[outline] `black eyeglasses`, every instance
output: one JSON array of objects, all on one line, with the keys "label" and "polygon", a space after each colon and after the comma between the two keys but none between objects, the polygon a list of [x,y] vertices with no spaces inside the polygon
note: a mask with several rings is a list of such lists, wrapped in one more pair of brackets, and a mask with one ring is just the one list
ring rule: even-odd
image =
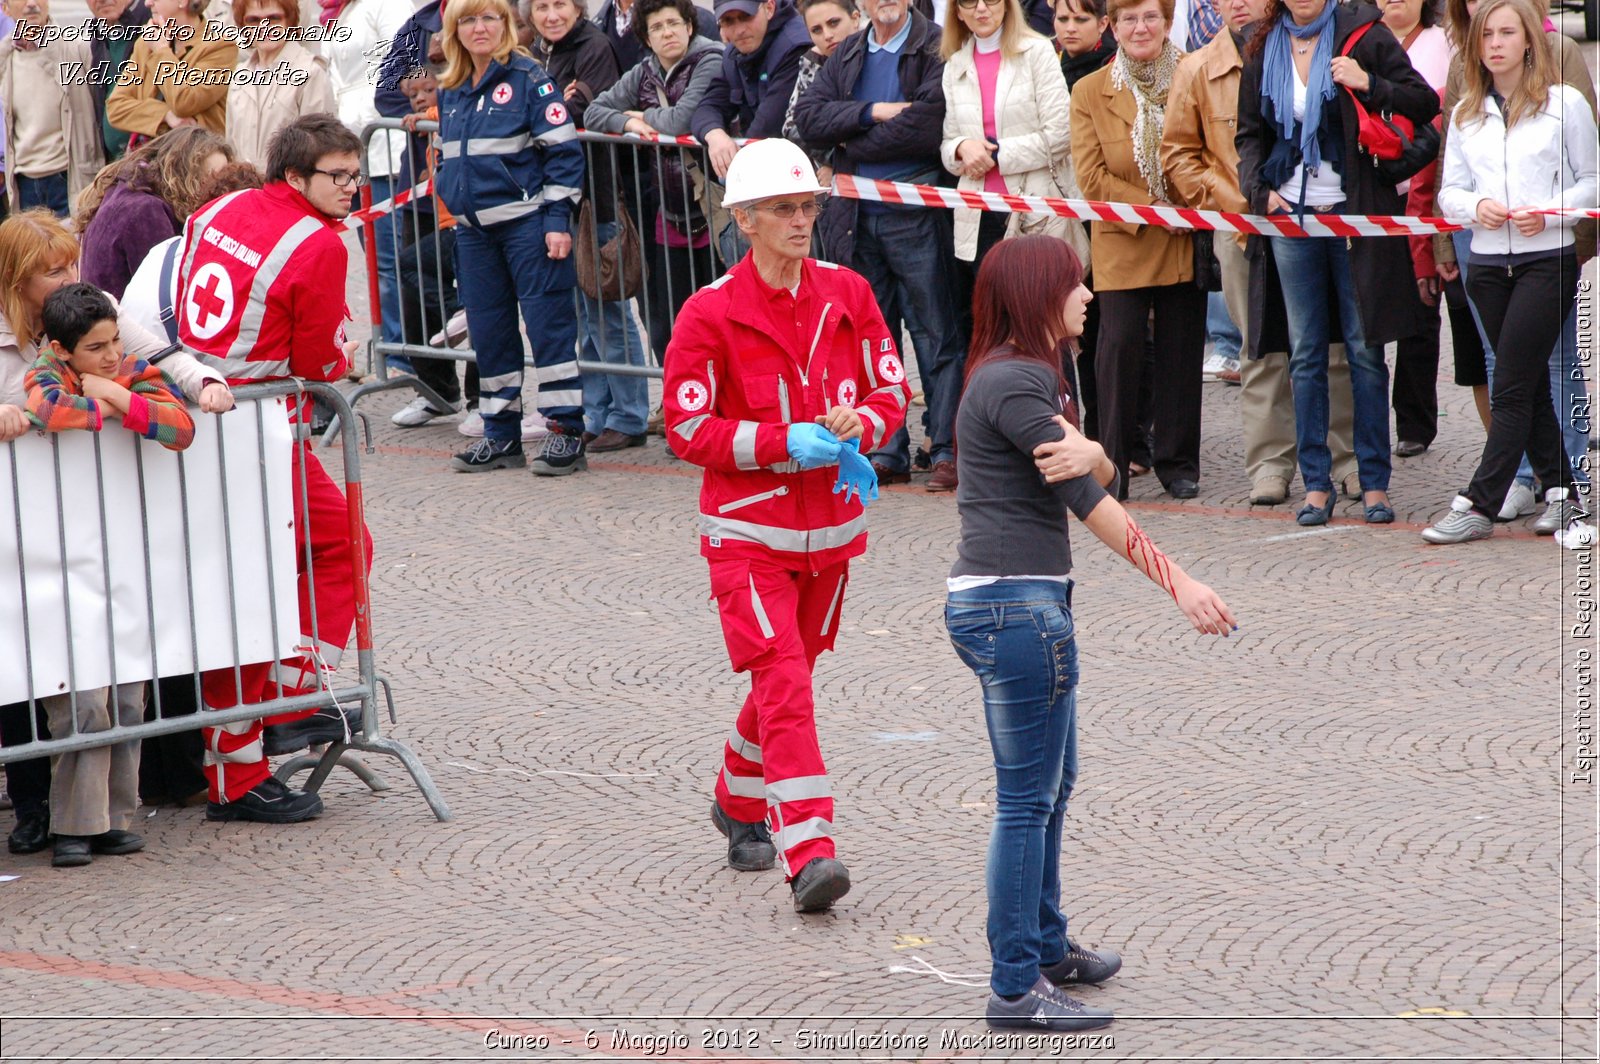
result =
[{"label": "black eyeglasses", "polygon": [[337,188],[361,187],[367,184],[367,178],[358,171],[333,171],[314,169],[313,173],[328,176]]}]

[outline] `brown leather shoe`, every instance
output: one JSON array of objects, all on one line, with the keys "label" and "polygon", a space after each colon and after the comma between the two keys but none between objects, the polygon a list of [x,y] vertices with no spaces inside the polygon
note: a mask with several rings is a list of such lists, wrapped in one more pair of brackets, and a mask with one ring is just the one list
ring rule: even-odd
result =
[{"label": "brown leather shoe", "polygon": [[628,448],[644,446],[647,438],[646,434],[630,435],[608,428],[587,443],[587,451],[592,453],[616,451]]},{"label": "brown leather shoe", "polygon": [[591,444],[594,440],[598,438],[597,435],[586,430],[584,430],[580,436],[581,441],[586,445]]},{"label": "brown leather shoe", "polygon": [[926,490],[930,492],[952,492],[958,487],[957,469],[955,463],[949,460],[945,460],[934,463],[931,476],[926,485]]},{"label": "brown leather shoe", "polygon": [[911,477],[910,472],[893,470],[875,460],[871,464],[880,486],[884,485],[909,483]]}]

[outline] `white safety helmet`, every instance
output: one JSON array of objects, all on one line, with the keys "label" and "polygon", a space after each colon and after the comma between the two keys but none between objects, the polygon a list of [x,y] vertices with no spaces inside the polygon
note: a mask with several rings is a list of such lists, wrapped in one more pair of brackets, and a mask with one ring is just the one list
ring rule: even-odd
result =
[{"label": "white safety helmet", "polygon": [[727,170],[724,206],[740,206],[772,197],[829,191],[818,183],[814,169],[804,150],[783,138],[770,138],[753,142],[741,148]]}]

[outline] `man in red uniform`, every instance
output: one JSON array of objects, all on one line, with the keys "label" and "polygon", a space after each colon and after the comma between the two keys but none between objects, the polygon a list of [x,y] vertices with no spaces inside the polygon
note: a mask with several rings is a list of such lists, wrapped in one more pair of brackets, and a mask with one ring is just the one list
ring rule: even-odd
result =
[{"label": "man in red uniform", "polygon": [[[301,118],[278,133],[269,144],[267,185],[221,197],[195,212],[186,224],[179,257],[178,338],[235,385],[293,378],[330,382],[341,375],[356,344],[346,343],[342,324],[349,314],[342,298],[348,256],[334,222],[347,216],[360,178],[360,141],[331,115]],[[304,441],[293,447],[294,517],[302,631],[296,655],[286,660],[211,671],[201,677],[206,707],[215,709],[314,692],[342,655],[355,619],[354,561],[349,543],[346,499]],[[289,789],[270,775],[266,757],[348,737],[344,715],[335,708],[269,718],[246,721],[202,730],[209,790],[208,819],[291,823],[315,817],[323,810],[320,797]]]},{"label": "man in red uniform", "polygon": [[770,139],[745,146],[728,168],[726,202],[752,251],[726,275],[691,297],[676,320],[665,364],[664,401],[670,441],[677,456],[705,468],[700,500],[700,538],[732,666],[751,673],[751,687],[726,746],[711,817],[729,841],[729,864],[740,870],[769,869],[780,855],[799,911],[823,911],[850,889],[848,871],[835,857],[832,829],[833,802],[813,719],[812,668],[819,653],[832,647],[839,625],[849,559],[865,551],[866,525],[862,505],[836,493],[834,473],[820,467],[839,461],[841,446],[866,452],[880,446],[901,425],[910,394],[895,346],[866,280],[850,270],[808,258],[820,187],[805,153],[786,140]]}]

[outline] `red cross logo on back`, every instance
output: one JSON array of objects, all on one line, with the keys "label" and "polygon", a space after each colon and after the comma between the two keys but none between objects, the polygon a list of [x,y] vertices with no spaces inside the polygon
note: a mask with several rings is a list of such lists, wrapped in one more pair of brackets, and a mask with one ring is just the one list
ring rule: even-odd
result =
[{"label": "red cross logo on back", "polygon": [[202,340],[209,339],[223,330],[232,320],[235,301],[232,283],[225,269],[217,263],[207,263],[197,270],[190,284],[185,309],[187,323],[195,337]]}]

